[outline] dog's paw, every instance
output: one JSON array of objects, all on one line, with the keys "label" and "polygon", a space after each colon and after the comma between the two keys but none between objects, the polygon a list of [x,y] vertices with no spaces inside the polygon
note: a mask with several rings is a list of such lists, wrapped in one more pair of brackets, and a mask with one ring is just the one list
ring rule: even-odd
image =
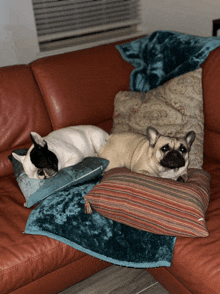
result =
[{"label": "dog's paw", "polygon": [[92,210],[91,206],[89,202],[85,200],[84,211],[85,214],[92,214]]},{"label": "dog's paw", "polygon": [[188,175],[186,174],[183,175],[178,177],[177,180],[178,181],[183,183],[187,182],[188,178]]},{"label": "dog's paw", "polygon": [[184,183],[185,182],[182,176],[178,177],[177,181],[179,182],[183,182]]}]

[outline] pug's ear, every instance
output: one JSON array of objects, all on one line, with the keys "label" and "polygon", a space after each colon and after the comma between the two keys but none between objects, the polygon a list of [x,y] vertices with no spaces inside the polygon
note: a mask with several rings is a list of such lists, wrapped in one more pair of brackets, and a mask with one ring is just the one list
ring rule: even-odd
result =
[{"label": "pug's ear", "polygon": [[36,148],[41,148],[39,147],[46,148],[47,148],[47,142],[38,134],[34,132],[31,132],[30,136],[33,143]]},{"label": "pug's ear", "polygon": [[150,126],[150,128],[149,126],[146,130],[146,134],[149,141],[149,145],[152,147],[154,147],[160,135],[158,131],[154,128]]},{"label": "pug's ear", "polygon": [[191,131],[187,133],[185,137],[185,141],[186,141],[189,151],[191,147],[191,146],[193,143],[195,139],[196,135],[194,131]]},{"label": "pug's ear", "polygon": [[26,156],[24,155],[19,155],[13,152],[12,155],[16,160],[23,164],[24,161]]}]

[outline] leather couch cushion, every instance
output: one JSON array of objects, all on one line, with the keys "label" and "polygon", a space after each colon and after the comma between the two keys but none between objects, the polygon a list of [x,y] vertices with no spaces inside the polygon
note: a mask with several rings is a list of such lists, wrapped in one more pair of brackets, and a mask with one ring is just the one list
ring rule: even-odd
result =
[{"label": "leather couch cushion", "polygon": [[46,104],[48,108],[54,129],[62,128],[69,125],[90,124],[97,124],[112,119],[113,111],[113,103],[115,95],[121,90],[129,90],[129,75],[134,67],[122,59],[114,43],[80,51],[72,52],[57,56],[53,56],[38,60],[31,64],[33,71],[44,97]]},{"label": "leather couch cushion", "polygon": [[211,52],[209,56],[202,66],[203,68],[203,83],[202,81],[203,86],[204,108],[205,131],[204,144],[204,155],[220,160],[220,117],[219,113],[220,105],[220,93],[219,89],[220,81],[220,46],[218,48]]},{"label": "leather couch cushion", "polygon": [[0,101],[1,99],[0,116],[1,133],[0,142],[0,176],[2,176],[12,172],[12,166],[7,157],[11,152],[13,150],[19,147],[30,144],[30,131],[40,132],[42,136],[52,131],[52,127],[50,121],[44,102],[30,67],[28,66],[15,66],[13,67],[5,67],[0,69]]},{"label": "leather couch cushion", "polygon": [[[24,198],[17,185],[14,175],[0,178],[1,193],[0,204],[0,211],[5,213],[4,214],[0,213],[0,253],[4,252],[4,259],[1,259],[0,268],[0,293],[4,294],[8,293],[44,276],[73,262],[78,261],[86,256],[86,254],[76,250],[71,247],[53,239],[43,236],[31,235],[23,234],[25,228],[26,222],[31,210],[23,207],[24,202]],[[92,271],[91,267],[84,265],[85,277],[90,275],[88,271]],[[72,281],[81,279],[80,275],[79,278],[76,273],[72,272],[73,277]],[[95,268],[99,262],[99,261],[93,263]],[[94,259],[92,256],[90,260]]]}]

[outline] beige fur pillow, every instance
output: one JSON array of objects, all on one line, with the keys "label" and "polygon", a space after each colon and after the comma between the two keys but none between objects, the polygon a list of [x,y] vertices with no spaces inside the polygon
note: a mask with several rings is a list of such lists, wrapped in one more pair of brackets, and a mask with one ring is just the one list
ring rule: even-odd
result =
[{"label": "beige fur pillow", "polygon": [[129,132],[136,132],[145,134],[147,126],[152,126],[158,130],[162,135],[177,136],[185,135],[186,133],[192,130],[197,134],[190,153],[190,168],[202,168],[203,160],[204,121],[203,110],[202,77],[202,68],[196,70],[177,77],[157,88],[149,91],[145,93],[141,92],[123,91],[119,92],[115,98],[113,122],[113,128],[112,133]]}]

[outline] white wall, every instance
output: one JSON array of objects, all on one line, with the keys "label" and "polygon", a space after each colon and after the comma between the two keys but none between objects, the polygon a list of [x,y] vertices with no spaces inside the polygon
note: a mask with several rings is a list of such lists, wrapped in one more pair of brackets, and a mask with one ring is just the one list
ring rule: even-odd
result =
[{"label": "white wall", "polygon": [[0,67],[9,65],[18,64],[28,63],[35,59],[36,59],[36,54],[39,50],[38,47],[37,38],[33,14],[32,9],[32,0],[0,0]]},{"label": "white wall", "polygon": [[[142,12],[143,30],[147,33],[151,33],[156,30],[170,30],[179,31],[185,33],[203,36],[211,36],[212,32],[212,20],[220,17],[220,0],[145,0],[141,0],[142,7],[141,12]],[[28,63],[34,60],[38,57],[39,50],[38,45],[31,0],[0,0],[0,67],[10,65]]]},{"label": "white wall", "polygon": [[212,35],[212,20],[220,18],[220,0],[152,0],[142,0],[142,15],[143,27],[146,32],[152,32],[158,30],[169,30],[178,31],[184,33],[208,37]]}]

